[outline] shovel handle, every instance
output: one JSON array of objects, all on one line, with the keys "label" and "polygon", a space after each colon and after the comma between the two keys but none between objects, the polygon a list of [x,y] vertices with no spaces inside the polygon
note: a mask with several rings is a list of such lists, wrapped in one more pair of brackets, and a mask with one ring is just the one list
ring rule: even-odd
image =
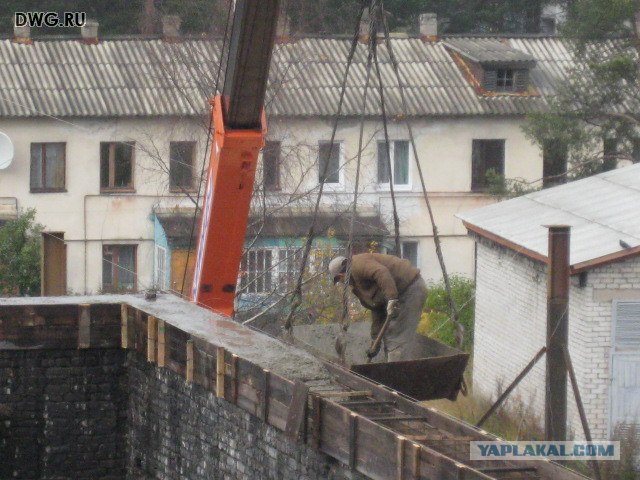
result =
[{"label": "shovel handle", "polygon": [[388,328],[391,319],[391,315],[387,315],[387,317],[376,338],[372,341],[371,345],[367,351],[368,357],[367,363],[371,363],[373,357],[369,356],[370,353],[374,352],[379,349],[382,340],[385,333]]}]

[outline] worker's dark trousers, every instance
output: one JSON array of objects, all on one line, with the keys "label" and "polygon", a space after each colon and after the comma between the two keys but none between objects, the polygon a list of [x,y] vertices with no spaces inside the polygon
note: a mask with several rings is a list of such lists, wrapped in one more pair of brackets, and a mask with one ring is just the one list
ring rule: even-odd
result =
[{"label": "worker's dark trousers", "polygon": [[422,277],[418,277],[399,297],[396,315],[391,320],[388,328],[384,336],[384,345],[388,361],[410,360],[415,358],[416,342],[419,338],[416,332],[427,295],[427,289],[425,281]]}]

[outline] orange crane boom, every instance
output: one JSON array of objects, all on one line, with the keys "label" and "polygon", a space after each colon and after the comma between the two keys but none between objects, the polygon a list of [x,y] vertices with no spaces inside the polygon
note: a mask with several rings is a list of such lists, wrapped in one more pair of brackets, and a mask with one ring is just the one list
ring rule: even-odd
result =
[{"label": "orange crane boom", "polygon": [[212,109],[213,140],[203,204],[191,297],[192,301],[228,316],[233,315],[236,286],[248,219],[258,156],[266,134],[266,121],[263,110],[268,74],[275,36],[279,0],[237,0],[230,42],[230,48],[223,92],[211,101]]}]

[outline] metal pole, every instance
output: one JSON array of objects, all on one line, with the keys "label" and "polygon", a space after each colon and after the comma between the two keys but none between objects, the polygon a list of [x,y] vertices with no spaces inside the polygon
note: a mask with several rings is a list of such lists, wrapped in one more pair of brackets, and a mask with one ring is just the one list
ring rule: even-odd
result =
[{"label": "metal pole", "polygon": [[568,342],[568,314],[570,279],[570,226],[549,226],[548,257],[547,319],[546,389],[545,394],[545,440],[551,440],[562,441],[566,440],[567,406],[567,372],[564,357],[564,349]]}]

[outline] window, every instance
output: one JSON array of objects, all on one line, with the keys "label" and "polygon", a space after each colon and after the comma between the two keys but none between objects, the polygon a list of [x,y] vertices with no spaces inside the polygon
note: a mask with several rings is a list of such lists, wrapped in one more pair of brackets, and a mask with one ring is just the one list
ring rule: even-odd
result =
[{"label": "window", "polygon": [[265,190],[280,190],[280,160],[281,146],[280,142],[274,141],[267,141],[263,150],[263,185]]},{"label": "window", "polygon": [[503,68],[501,69],[488,69],[484,70],[483,88],[488,91],[505,92],[523,92],[527,90],[529,82],[529,69],[521,69]]},{"label": "window", "polygon": [[166,249],[156,244],[155,251],[156,255],[156,288],[160,290],[166,290],[166,276],[167,272],[166,263]]},{"label": "window", "polygon": [[497,75],[496,84],[497,90],[502,91],[513,91],[515,83],[514,82],[514,70],[508,69],[498,69],[496,73]]},{"label": "window", "polygon": [[418,241],[405,241],[401,243],[401,258],[409,260],[414,267],[418,265]]},{"label": "window", "polygon": [[103,290],[110,292],[121,291],[129,291],[136,290],[136,249],[136,245],[103,245],[103,251],[102,272]]},{"label": "window", "polygon": [[170,178],[170,191],[192,191],[194,188],[193,183],[194,177],[193,173],[196,142],[179,141],[181,142],[170,142],[170,170],[169,174]]},{"label": "window", "polygon": [[486,176],[490,171],[498,175],[504,175],[505,147],[505,140],[473,140],[472,147],[472,179],[471,190],[475,192],[485,191],[490,186]]},{"label": "window", "polygon": [[556,139],[544,141],[543,150],[543,187],[549,187],[561,184],[566,183],[567,163],[567,147],[566,143]]},{"label": "window", "polygon": [[277,250],[278,257],[277,272],[278,290],[282,293],[293,290],[295,286],[300,270],[302,255],[302,250],[299,248],[281,248]]},{"label": "window", "polygon": [[393,170],[393,182],[394,186],[407,186],[410,184],[409,177],[409,141],[391,141],[388,150],[386,142],[378,142],[378,183],[387,185],[390,181],[388,157],[388,151],[390,151],[392,161],[391,166]]},{"label": "window", "polygon": [[244,293],[269,293],[272,289],[272,275],[273,251],[269,249],[257,249],[249,250],[243,257],[241,263],[241,288]]},{"label": "window", "polygon": [[133,156],[134,148],[133,144],[118,142],[102,142],[100,145],[101,165],[100,178],[100,186],[102,191],[133,190]]},{"label": "window", "polygon": [[61,192],[65,190],[65,143],[31,143],[31,152],[30,188],[31,192]]},{"label": "window", "polygon": [[[339,142],[334,142],[332,146],[329,142],[320,142],[319,147],[319,183],[336,184],[340,183],[340,154],[341,146]],[[323,183],[323,173],[325,174]]]}]

